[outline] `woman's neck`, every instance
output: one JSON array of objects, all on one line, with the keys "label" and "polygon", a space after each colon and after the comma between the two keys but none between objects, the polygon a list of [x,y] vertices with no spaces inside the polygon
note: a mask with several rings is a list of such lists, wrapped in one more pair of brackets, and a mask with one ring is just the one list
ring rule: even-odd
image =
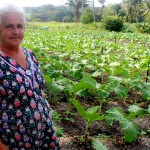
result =
[{"label": "woman's neck", "polygon": [[27,67],[26,55],[25,54],[23,50],[24,49],[19,48],[19,47],[16,49],[12,49],[8,48],[10,49],[7,48],[7,49],[3,47],[0,47],[1,52],[2,51],[8,56],[17,62],[22,68],[26,69]]},{"label": "woman's neck", "polygon": [[20,48],[18,47],[13,48],[5,47],[0,45],[0,50],[9,55],[14,54],[18,54],[20,52]]}]

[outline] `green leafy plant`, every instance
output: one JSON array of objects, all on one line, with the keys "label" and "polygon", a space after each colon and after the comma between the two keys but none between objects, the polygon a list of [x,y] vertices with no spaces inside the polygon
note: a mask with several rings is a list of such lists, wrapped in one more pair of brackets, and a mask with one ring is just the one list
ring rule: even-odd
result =
[{"label": "green leafy plant", "polygon": [[100,140],[96,139],[95,138],[92,142],[92,147],[96,150],[107,150],[109,149],[105,146],[103,144]]},{"label": "green leafy plant", "polygon": [[95,121],[98,120],[103,120],[104,118],[104,116],[103,116],[98,113],[97,112],[98,108],[99,110],[99,106],[95,106],[91,107],[86,110],[85,109],[84,107],[80,105],[79,101],[75,99],[70,99],[70,102],[74,105],[78,112],[80,116],[84,118],[86,122],[86,127],[84,136],[84,140],[87,141],[89,134],[88,129],[90,124]]},{"label": "green leafy plant", "polygon": [[[51,112],[53,117],[54,123],[56,122],[60,123],[61,121],[61,117],[57,112],[57,111],[51,108]],[[56,134],[59,138],[60,137],[64,134],[64,128],[60,127],[56,124],[55,125]]]},{"label": "green leafy plant", "polygon": [[109,79],[109,84],[112,92],[113,90],[117,95],[119,98],[125,98],[127,95],[128,89],[124,86],[122,84],[122,80],[123,82],[122,78],[115,76],[110,76]]},{"label": "green leafy plant", "polygon": [[106,119],[108,119],[112,125],[113,120],[114,121],[119,121],[120,123],[121,129],[122,129],[124,133],[124,137],[125,141],[130,142],[135,141],[137,137],[139,130],[138,126],[132,122],[127,119],[123,114],[123,111],[121,109],[117,108],[113,108],[109,110],[106,113]]},{"label": "green leafy plant", "polygon": [[71,117],[77,115],[72,112],[68,110],[64,112],[64,115],[68,117],[64,117],[65,120],[72,122],[74,122],[74,119]]},{"label": "green leafy plant", "polygon": [[148,33],[149,35],[150,31],[150,27],[149,23],[140,23],[138,24],[137,24],[136,28],[137,26],[138,30],[140,30],[140,32],[144,33]]},{"label": "green leafy plant", "polygon": [[83,14],[81,18],[81,22],[85,24],[88,24],[93,22],[93,17],[92,10],[87,8],[85,8],[83,12]]},{"label": "green leafy plant", "polygon": [[[131,119],[135,117],[142,117],[146,115],[150,114],[149,109],[150,108],[146,109],[141,108],[137,105],[130,105],[128,109],[129,113],[128,116],[129,119]],[[149,105],[149,107],[150,107],[150,106]]]},{"label": "green leafy plant", "polygon": [[84,93],[86,89],[91,89],[87,91],[96,96],[98,96],[98,101],[100,102],[99,113],[101,113],[102,104],[106,102],[105,99],[105,98],[109,96],[109,93],[107,85],[101,85],[100,87],[100,84],[96,82],[96,80],[89,75],[88,76],[84,76],[78,83],[74,85],[74,92],[78,95],[82,94],[84,90]]},{"label": "green leafy plant", "polygon": [[62,136],[64,133],[64,128],[60,127],[57,125],[55,125],[55,129],[57,137],[62,137]]},{"label": "green leafy plant", "polygon": [[148,110],[143,109],[137,106],[137,105],[133,105],[129,107],[129,114],[125,114],[125,113],[122,109],[118,108],[112,108],[107,111],[106,112],[106,117],[105,115],[106,121],[107,119],[112,126],[113,121],[119,121],[120,125],[121,128],[124,134],[124,139],[125,141],[130,143],[131,142],[135,141],[136,140],[139,133],[139,128],[138,126],[132,119],[136,117],[137,116],[142,116],[148,113]]},{"label": "green leafy plant", "polygon": [[105,25],[106,30],[113,31],[117,31],[118,32],[122,30],[123,28],[123,24],[124,26],[123,22],[124,21],[118,18],[106,18],[102,21],[104,22],[104,27]]}]

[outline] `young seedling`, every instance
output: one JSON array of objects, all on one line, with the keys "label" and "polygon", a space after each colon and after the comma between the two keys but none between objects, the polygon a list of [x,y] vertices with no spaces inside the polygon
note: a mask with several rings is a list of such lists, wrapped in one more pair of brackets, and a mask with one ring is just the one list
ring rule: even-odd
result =
[{"label": "young seedling", "polygon": [[85,109],[84,107],[80,105],[79,101],[75,99],[70,99],[70,102],[74,105],[78,112],[80,116],[84,118],[86,122],[86,127],[84,135],[84,141],[87,141],[89,138],[89,133],[88,129],[90,124],[95,121],[98,120],[103,120],[104,118],[103,114],[102,116],[98,113],[97,112],[100,106],[95,106],[91,107],[86,110]]}]

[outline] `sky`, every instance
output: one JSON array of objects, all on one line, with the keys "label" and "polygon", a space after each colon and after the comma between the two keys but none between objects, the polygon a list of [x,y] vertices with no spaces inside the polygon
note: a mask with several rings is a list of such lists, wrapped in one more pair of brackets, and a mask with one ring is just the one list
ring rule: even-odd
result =
[{"label": "sky", "polygon": [[[55,6],[62,5],[63,5],[68,1],[66,0],[0,0],[0,6],[8,3],[15,4],[16,4],[22,7],[30,6],[33,7],[39,6],[47,4],[51,4]],[[123,0],[106,0],[106,4],[110,4],[119,3]],[[97,0],[94,0],[95,6],[101,6],[100,3],[99,4]]]}]

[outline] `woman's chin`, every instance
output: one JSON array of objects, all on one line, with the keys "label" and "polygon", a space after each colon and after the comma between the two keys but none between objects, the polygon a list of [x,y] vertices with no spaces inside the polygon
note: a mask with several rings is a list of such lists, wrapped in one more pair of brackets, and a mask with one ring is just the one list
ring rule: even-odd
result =
[{"label": "woman's chin", "polygon": [[11,49],[15,48],[19,48],[20,46],[20,42],[16,42],[18,43],[13,43],[9,44],[9,48],[13,48]]}]

